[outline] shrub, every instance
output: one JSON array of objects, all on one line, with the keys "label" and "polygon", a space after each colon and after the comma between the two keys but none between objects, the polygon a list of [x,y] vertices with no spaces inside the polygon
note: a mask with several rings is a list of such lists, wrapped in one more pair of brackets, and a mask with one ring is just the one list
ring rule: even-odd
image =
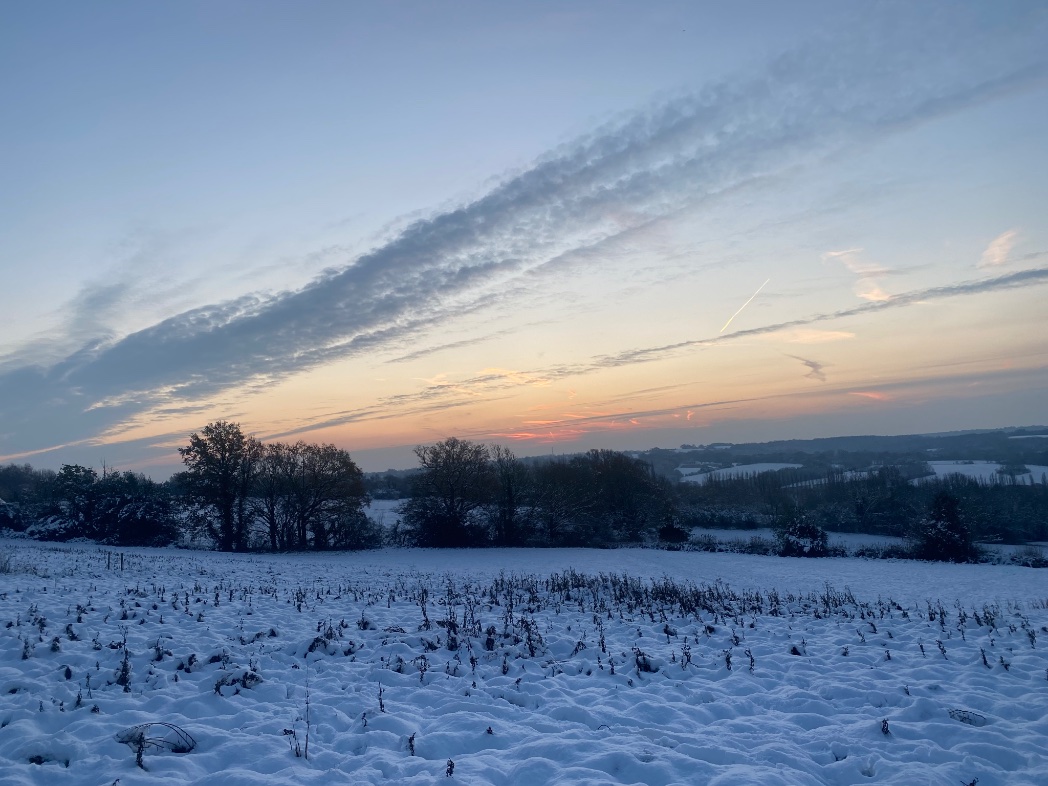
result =
[{"label": "shrub", "polygon": [[776,539],[777,548],[779,556],[814,557],[825,557],[829,554],[827,532],[805,514],[794,514],[788,518],[777,528]]},{"label": "shrub", "polygon": [[669,524],[660,528],[658,532],[659,539],[665,543],[678,544],[687,542],[689,538],[689,532],[686,530],[674,524]]},{"label": "shrub", "polygon": [[699,535],[690,541],[694,550],[710,552],[716,552],[720,550],[720,545],[716,537],[709,533],[705,533]]},{"label": "shrub", "polygon": [[722,550],[732,553],[737,553],[759,555],[773,555],[778,553],[776,543],[760,535],[753,535],[749,539],[737,538],[728,540],[713,550],[718,551]]},{"label": "shrub", "polygon": [[9,504],[0,500],[0,530],[7,529],[18,532],[24,531],[25,527],[20,507]]},{"label": "shrub", "polygon": [[850,556],[867,559],[911,559],[913,556],[912,552],[908,547],[901,544],[893,543],[877,543],[863,545],[855,548]]},{"label": "shrub", "polygon": [[1048,556],[1043,549],[1035,546],[1027,546],[1022,549],[1014,552],[1009,556],[1008,561],[1012,564],[1028,567],[1037,568],[1048,568]]},{"label": "shrub", "polygon": [[933,500],[930,515],[918,523],[914,536],[914,553],[917,558],[931,561],[972,562],[977,561],[978,553],[973,542],[971,529],[961,516],[957,499],[946,492],[939,492]]}]

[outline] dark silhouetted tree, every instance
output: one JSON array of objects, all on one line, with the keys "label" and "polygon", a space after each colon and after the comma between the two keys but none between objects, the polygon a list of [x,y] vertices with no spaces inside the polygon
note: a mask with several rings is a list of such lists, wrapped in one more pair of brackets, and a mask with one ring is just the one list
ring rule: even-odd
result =
[{"label": "dark silhouetted tree", "polygon": [[252,507],[266,526],[271,549],[296,549],[363,548],[376,544],[378,535],[363,509],[369,500],[363,481],[363,474],[347,452],[332,445],[298,443],[293,444],[273,443],[264,446],[256,475]]},{"label": "dark silhouetted tree", "polygon": [[621,452],[606,450],[592,450],[583,458],[575,460],[589,464],[600,527],[607,531],[600,533],[601,540],[615,540],[623,542],[636,542],[654,539],[658,529],[672,521],[672,496],[668,485],[656,477],[647,463]]},{"label": "dark silhouetted tree", "polygon": [[249,499],[258,463],[262,454],[262,444],[253,438],[244,435],[239,424],[217,421],[190,435],[188,446],[178,450],[187,468],[182,479],[197,507],[197,521],[221,551],[242,551],[248,547],[251,517]]},{"label": "dark silhouetted tree", "polygon": [[79,465],[67,465],[62,465],[55,479],[54,492],[62,512],[67,522],[66,537],[81,537],[97,539],[104,534],[99,518],[99,491],[96,487],[98,476],[94,469]]},{"label": "dark silhouetted tree", "polygon": [[599,503],[596,498],[597,488],[593,476],[592,465],[584,459],[576,458],[569,460],[556,460],[540,464],[534,468],[531,498],[532,504],[531,509],[540,542],[550,546],[600,545]]},{"label": "dark silhouetted tree", "polygon": [[944,491],[939,491],[933,500],[929,517],[919,523],[915,536],[915,552],[917,557],[921,559],[956,562],[965,562],[974,561],[977,556],[977,551],[974,545],[971,529],[963,519],[957,498]]},{"label": "dark silhouetted tree", "polygon": [[400,509],[403,523],[409,537],[421,546],[459,547],[482,544],[486,539],[478,511],[492,498],[493,480],[488,449],[483,445],[452,437],[433,445],[415,447],[421,471],[414,479],[412,496]]},{"label": "dark silhouetted tree", "polygon": [[293,497],[297,467],[297,447],[286,443],[272,443],[264,445],[256,475],[254,490],[251,500],[251,507],[257,518],[264,523],[271,551],[295,550],[304,547],[298,544],[295,510],[290,501]]},{"label": "dark silhouetted tree", "polygon": [[490,507],[494,544],[500,546],[520,546],[527,540],[526,523],[522,514],[522,506],[529,489],[529,473],[526,467],[520,462],[509,448],[501,445],[495,445],[490,448],[490,459],[494,480],[493,500]]},{"label": "dark silhouetted tree", "polygon": [[821,527],[812,514],[797,509],[791,506],[782,513],[776,523],[776,538],[777,548],[779,556],[798,557],[825,557],[828,553],[828,536],[826,531]]},{"label": "dark silhouetted tree", "polygon": [[174,502],[166,486],[156,483],[146,476],[128,471],[122,473],[106,471],[96,484],[101,527],[104,533],[101,538],[105,543],[124,546],[165,546],[177,541],[179,533]]}]

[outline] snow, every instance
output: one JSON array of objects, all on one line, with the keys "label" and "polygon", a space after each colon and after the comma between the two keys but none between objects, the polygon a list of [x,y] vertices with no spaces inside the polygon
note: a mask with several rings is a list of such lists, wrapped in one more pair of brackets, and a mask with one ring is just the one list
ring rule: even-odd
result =
[{"label": "snow", "polygon": [[400,516],[397,512],[397,508],[401,506],[405,501],[400,499],[391,500],[383,499],[371,500],[367,513],[368,517],[374,522],[385,529],[389,529],[400,521]]},{"label": "snow", "polygon": [[[0,779],[5,784],[281,784],[314,783],[853,784],[1038,784],[1048,782],[1048,573],[1018,567],[833,559],[802,559],[648,550],[401,550],[319,555],[233,555],[142,549],[124,551],[124,569],[98,547],[1,542],[15,569],[0,576]],[[116,740],[121,732],[148,721],[172,723],[192,735],[198,746],[190,753],[146,750],[140,770],[131,747]],[[694,593],[654,602],[649,591],[667,578]],[[467,637],[468,603],[482,631],[495,627],[490,650],[484,633]],[[113,683],[125,656],[131,666],[130,693]],[[543,580],[569,572],[573,589],[546,586]],[[294,756],[293,746],[304,744],[309,707],[309,759]],[[448,649],[451,615],[458,626],[459,650]],[[681,609],[683,597],[704,598],[697,608]]]},{"label": "snow", "polygon": [[[1011,480],[998,474],[998,470],[1002,465],[996,462],[984,461],[929,461],[930,465],[937,477],[943,477],[950,474],[959,474],[989,482],[994,479],[1003,480]],[[1040,465],[1026,465],[1029,472],[1015,475],[1016,482],[1021,484],[1040,483],[1042,476],[1048,473],[1048,466]]]},{"label": "snow", "polygon": [[[842,548],[851,553],[861,548],[870,547],[883,549],[891,546],[906,548],[911,545],[906,538],[880,534],[862,533],[828,532],[828,544],[831,548],[836,547]],[[690,531],[691,539],[696,540],[708,537],[712,538],[728,550],[740,542],[745,543],[754,538],[761,538],[768,541],[774,542],[778,533],[772,528],[737,529],[693,527]],[[981,542],[977,544],[987,553],[987,561],[991,562],[997,559],[1005,559],[1011,554],[1032,549],[1042,551],[1048,547],[1048,543],[1034,542],[1019,544],[987,543]]]},{"label": "snow", "polygon": [[[769,463],[757,463],[741,465],[734,465],[729,468],[724,468],[702,473],[686,474],[682,477],[682,481],[704,484],[708,478],[714,477],[719,478],[746,477],[765,472],[774,471],[783,469],[800,468],[802,464],[788,463]],[[677,471],[683,473],[688,472],[689,467],[678,467]]]},{"label": "snow", "polygon": [[[863,547],[905,546],[907,542],[904,538],[880,534],[828,532],[828,545],[843,547],[851,551]],[[692,539],[711,537],[721,544],[730,544],[740,541],[748,541],[752,538],[758,537],[771,541],[775,541],[777,533],[773,528],[736,529],[695,527],[690,530]]]}]

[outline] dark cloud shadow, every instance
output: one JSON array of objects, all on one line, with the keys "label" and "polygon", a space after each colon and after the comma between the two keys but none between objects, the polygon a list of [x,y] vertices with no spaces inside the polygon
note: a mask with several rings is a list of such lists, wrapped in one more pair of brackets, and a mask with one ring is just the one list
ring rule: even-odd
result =
[{"label": "dark cloud shadow", "polygon": [[797,360],[806,366],[809,370],[805,377],[822,382],[826,382],[826,376],[823,370],[825,366],[820,362],[804,358],[794,355],[787,355],[787,357]]}]

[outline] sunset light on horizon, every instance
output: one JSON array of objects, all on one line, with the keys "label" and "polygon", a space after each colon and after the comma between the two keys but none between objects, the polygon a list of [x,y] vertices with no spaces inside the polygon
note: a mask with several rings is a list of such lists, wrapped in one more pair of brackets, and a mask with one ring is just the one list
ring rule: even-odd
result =
[{"label": "sunset light on horizon", "polygon": [[907,434],[1048,423],[1048,6],[1042,3],[626,3],[448,4],[47,2],[7,6],[0,30],[0,78],[9,118],[1,129],[0,460],[54,468],[67,462],[139,470],[160,480],[179,468],[178,446],[209,421],[232,420],[258,439],[334,443],[369,471],[414,466],[413,446],[452,437],[507,445],[519,455],[863,434]]}]

